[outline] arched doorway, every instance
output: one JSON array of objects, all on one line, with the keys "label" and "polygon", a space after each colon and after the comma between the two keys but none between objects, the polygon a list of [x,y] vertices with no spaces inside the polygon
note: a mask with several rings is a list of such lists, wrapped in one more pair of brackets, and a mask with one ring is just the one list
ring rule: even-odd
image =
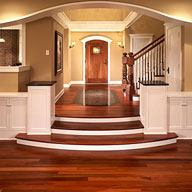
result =
[{"label": "arched doorway", "polygon": [[81,41],[83,44],[83,82],[86,83],[86,49],[85,47],[87,42],[94,41],[102,41],[107,43],[107,57],[103,59],[105,59],[107,58],[107,67],[105,67],[105,71],[107,68],[107,81],[102,83],[109,83],[110,81],[110,45],[112,41],[112,40],[106,37],[100,36],[90,36],[88,37],[87,37],[81,40]]}]

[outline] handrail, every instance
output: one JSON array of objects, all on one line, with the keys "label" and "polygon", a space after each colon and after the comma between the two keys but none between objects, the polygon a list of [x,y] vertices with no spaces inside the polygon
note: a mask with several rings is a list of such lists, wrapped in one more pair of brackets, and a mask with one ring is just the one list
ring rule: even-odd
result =
[{"label": "handrail", "polygon": [[144,52],[142,54],[135,58],[133,59],[136,60],[138,59],[150,51],[157,46],[163,42],[164,42],[165,39],[163,38],[162,40],[155,44]]},{"label": "handrail", "polygon": [[140,53],[144,51],[146,49],[152,45],[165,36],[165,34],[164,34],[158,38],[143,48],[132,56],[136,57],[139,53]]}]

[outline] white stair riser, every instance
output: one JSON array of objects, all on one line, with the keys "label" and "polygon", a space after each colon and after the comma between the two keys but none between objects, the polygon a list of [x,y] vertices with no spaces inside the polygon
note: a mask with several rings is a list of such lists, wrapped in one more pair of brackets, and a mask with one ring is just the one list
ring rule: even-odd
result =
[{"label": "white stair riser", "polygon": [[81,151],[115,151],[128,150],[143,149],[155,147],[158,147],[166,145],[173,144],[177,142],[177,140],[175,137],[174,139],[170,139],[159,141],[143,143],[130,144],[118,145],[81,145],[63,144],[47,143],[43,142],[31,141],[21,139],[17,139],[17,143],[19,144],[36,147],[54,149],[70,150]]},{"label": "white stair riser", "polygon": [[77,118],[61,117],[55,117],[55,120],[58,121],[68,122],[83,123],[105,123],[120,122],[125,122],[136,121],[140,120],[140,116],[136,116],[138,117],[130,117],[114,118]]},{"label": "white stair riser", "polygon": [[94,131],[80,130],[82,131],[78,130],[72,130],[56,129],[52,129],[52,133],[58,134],[71,135],[96,135],[94,136],[99,135],[123,135],[132,134],[143,133],[143,129],[142,128],[140,129],[124,130],[116,130],[112,131],[114,130],[108,131]]}]

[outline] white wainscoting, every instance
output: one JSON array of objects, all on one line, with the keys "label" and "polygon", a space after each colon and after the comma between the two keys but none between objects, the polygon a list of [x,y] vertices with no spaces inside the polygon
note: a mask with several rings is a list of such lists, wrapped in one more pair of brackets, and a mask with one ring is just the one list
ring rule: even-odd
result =
[{"label": "white wainscoting", "polygon": [[55,118],[55,85],[51,85],[53,86],[29,86],[28,89],[29,96],[28,99],[28,119],[27,132],[29,135],[38,134],[51,134],[51,126]]},{"label": "white wainscoting", "polygon": [[144,126],[144,133],[147,134],[166,134],[167,132],[167,107],[166,109],[167,104],[167,100],[166,96],[167,92],[167,86],[147,86],[141,85],[140,106],[140,110],[141,120]]},{"label": "white wainscoting", "polygon": [[27,125],[27,100],[28,94],[26,93],[0,93],[0,139],[9,139],[13,138],[19,133],[26,133]]},{"label": "white wainscoting", "polygon": [[177,133],[180,138],[187,139],[192,139],[192,93],[182,92],[177,92],[173,93],[168,93],[168,103],[167,107],[168,115],[168,131]]}]

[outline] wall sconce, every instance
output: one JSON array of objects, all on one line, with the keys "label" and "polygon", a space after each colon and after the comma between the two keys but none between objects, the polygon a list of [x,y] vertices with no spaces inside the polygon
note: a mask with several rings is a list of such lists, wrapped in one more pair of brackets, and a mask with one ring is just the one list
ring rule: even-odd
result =
[{"label": "wall sconce", "polygon": [[118,42],[118,46],[121,48],[124,48],[124,44],[123,46],[121,42]]},{"label": "wall sconce", "polygon": [[0,35],[0,43],[5,43],[5,39],[3,38],[2,37],[2,30],[1,28]]},{"label": "wall sconce", "polygon": [[69,45],[69,48],[73,48],[76,44],[75,42],[72,42],[72,45]]}]

